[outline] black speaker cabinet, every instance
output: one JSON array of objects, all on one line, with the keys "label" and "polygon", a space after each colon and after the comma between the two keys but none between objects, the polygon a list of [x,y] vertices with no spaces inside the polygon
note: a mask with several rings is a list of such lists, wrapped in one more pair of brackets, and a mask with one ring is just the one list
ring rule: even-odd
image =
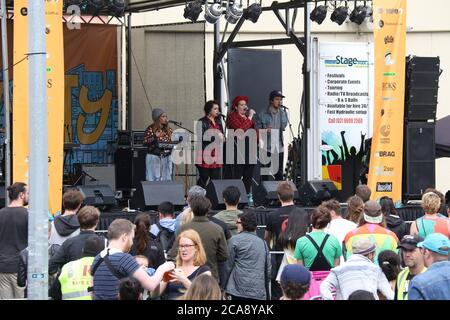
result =
[{"label": "black speaker cabinet", "polygon": [[301,187],[299,191],[300,203],[305,206],[315,206],[320,205],[322,201],[328,200],[332,198],[336,198],[338,196],[338,192],[336,187],[332,181],[328,180],[311,180],[306,183]]},{"label": "black speaker cabinet", "polygon": [[109,185],[102,185],[81,185],[77,187],[83,194],[85,198],[84,200],[84,204],[103,208],[112,207],[116,205],[115,194],[112,189]]},{"label": "black speaker cabinet", "polygon": [[221,209],[225,209],[225,206],[222,194],[225,189],[229,186],[235,186],[239,189],[240,193],[240,198],[239,203],[240,207],[244,206],[248,204],[248,197],[242,180],[238,179],[225,179],[223,180],[211,180],[207,187],[207,197],[211,202],[213,210]]},{"label": "black speaker cabinet", "polygon": [[406,124],[405,129],[404,161],[403,176],[403,192],[404,200],[416,200],[421,199],[423,192],[426,188],[435,186],[435,123],[429,122],[411,122]]},{"label": "black speaker cabinet", "polygon": [[[278,202],[278,197],[277,190],[278,184],[283,181],[262,181],[256,188],[253,193],[253,197],[255,206],[277,206]],[[294,201],[300,201],[299,193],[297,189],[294,184]]]},{"label": "black speaker cabinet", "polygon": [[128,189],[137,188],[140,182],[146,180],[145,172],[146,168],[146,156],[147,152],[146,149],[122,148],[118,148],[115,153],[115,165],[116,187],[117,190],[124,189]]},{"label": "black speaker cabinet", "polygon": [[183,182],[173,181],[141,181],[138,185],[131,201],[131,207],[142,211],[151,209],[156,210],[159,204],[166,201],[171,202],[176,207],[177,211],[186,205]]}]

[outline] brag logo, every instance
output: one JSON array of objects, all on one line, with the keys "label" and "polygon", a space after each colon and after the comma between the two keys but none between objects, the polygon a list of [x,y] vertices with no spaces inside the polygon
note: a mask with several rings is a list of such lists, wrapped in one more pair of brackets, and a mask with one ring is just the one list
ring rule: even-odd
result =
[{"label": "brag logo", "polygon": [[384,158],[391,157],[389,158],[395,157],[395,151],[379,151],[375,153],[375,156],[378,158]]},{"label": "brag logo", "polygon": [[392,182],[377,182],[376,185],[376,191],[379,192],[392,192],[393,190],[393,186]]}]

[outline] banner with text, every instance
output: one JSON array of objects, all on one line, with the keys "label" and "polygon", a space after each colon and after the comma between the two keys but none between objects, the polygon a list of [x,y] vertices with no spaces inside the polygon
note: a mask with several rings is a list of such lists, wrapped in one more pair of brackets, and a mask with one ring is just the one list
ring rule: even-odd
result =
[{"label": "banner with text", "polygon": [[403,136],[404,106],[405,66],[406,26],[406,0],[373,0],[373,7],[375,55],[375,90],[374,127],[371,151],[369,177],[368,184],[372,191],[372,199],[377,199],[383,196],[389,196],[396,202],[401,201],[402,191]]},{"label": "banner with text", "polygon": [[350,43],[320,42],[319,47],[319,74],[318,78],[319,116],[321,138],[322,168],[322,178],[332,180],[341,194],[340,198],[345,199],[354,193],[354,189],[358,182],[362,165],[362,159],[364,155],[364,140],[370,136],[372,101],[373,66],[372,43]]}]

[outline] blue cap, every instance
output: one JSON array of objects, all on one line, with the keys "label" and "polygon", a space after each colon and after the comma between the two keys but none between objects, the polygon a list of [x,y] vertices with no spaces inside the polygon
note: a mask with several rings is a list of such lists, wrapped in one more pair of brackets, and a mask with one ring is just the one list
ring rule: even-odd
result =
[{"label": "blue cap", "polygon": [[280,90],[275,90],[271,92],[269,96],[269,100],[273,100],[276,97],[280,97],[284,98],[285,97]]},{"label": "blue cap", "polygon": [[311,279],[311,274],[309,270],[302,266],[297,264],[290,264],[285,266],[282,272],[280,279],[280,283],[283,284],[288,282],[292,282],[296,284],[302,285],[306,285],[310,283]]},{"label": "blue cap", "polygon": [[450,241],[447,237],[442,234],[438,233],[434,233],[427,236],[424,241],[418,243],[417,246],[421,248],[425,248],[441,255],[448,255],[450,250]]}]

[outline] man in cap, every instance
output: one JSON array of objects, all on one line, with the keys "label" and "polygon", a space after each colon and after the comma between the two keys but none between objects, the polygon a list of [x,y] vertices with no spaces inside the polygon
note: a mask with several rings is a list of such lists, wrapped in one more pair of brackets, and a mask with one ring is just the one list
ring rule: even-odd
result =
[{"label": "man in cap", "polygon": [[417,245],[422,251],[425,265],[428,269],[427,271],[416,276],[411,282],[409,289],[409,300],[450,300],[450,262],[448,258],[450,250],[450,240],[445,236],[439,233],[434,233],[427,236],[423,242],[419,242]]},{"label": "man in cap", "polygon": [[[285,108],[282,104],[282,99],[285,97],[280,90],[273,90],[269,96],[269,105],[266,111],[261,114],[257,120],[257,127],[260,129],[267,129],[267,143],[265,143],[270,158],[272,159],[272,156],[278,156],[278,170],[270,173],[271,175],[262,175],[263,180],[283,180],[283,164],[284,152],[283,133],[288,123],[288,116]],[[277,139],[273,141],[273,147],[271,144],[271,138]]]},{"label": "man in cap", "polygon": [[344,255],[347,259],[352,253],[353,242],[361,238],[365,238],[369,237],[375,240],[376,250],[375,261],[377,261],[378,253],[385,250],[390,250],[397,252],[398,237],[393,232],[383,227],[383,219],[384,217],[381,210],[381,206],[375,201],[369,200],[364,204],[363,219],[362,225],[355,229],[347,233],[344,239],[345,246],[343,247]]},{"label": "man in cap", "polygon": [[417,275],[426,271],[427,269],[424,264],[423,255],[422,257],[421,250],[417,246],[419,242],[423,241],[422,237],[411,235],[405,235],[397,247],[401,250],[401,254],[406,268],[401,271],[397,277],[396,285],[395,290],[395,300],[408,300],[408,291],[409,285],[412,279]]},{"label": "man in cap", "polygon": [[332,289],[336,288],[336,300],[347,300],[352,293],[358,290],[364,290],[372,293],[378,299],[377,291],[379,291],[389,300],[394,300],[394,293],[386,277],[379,266],[373,262],[376,254],[376,246],[368,237],[355,240],[352,244],[352,254],[346,262],[332,269],[320,286],[320,294],[324,300],[333,300]]},{"label": "man in cap", "polygon": [[283,294],[280,300],[302,300],[304,296],[309,289],[311,278],[311,273],[304,267],[300,265],[296,264],[288,264],[283,270],[281,274],[280,280],[280,284]]}]

